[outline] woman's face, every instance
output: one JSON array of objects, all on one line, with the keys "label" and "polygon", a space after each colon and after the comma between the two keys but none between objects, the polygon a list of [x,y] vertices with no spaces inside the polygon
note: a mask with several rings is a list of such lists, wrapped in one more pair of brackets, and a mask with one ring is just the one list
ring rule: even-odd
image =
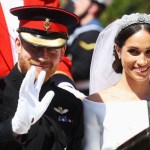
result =
[{"label": "woman's face", "polygon": [[137,81],[140,81],[147,80],[150,74],[150,33],[142,29],[127,39],[124,45],[121,50],[117,50],[118,55],[121,60],[123,68],[123,72],[127,75],[125,76],[128,77]]},{"label": "woman's face", "polygon": [[25,42],[22,43],[18,37],[16,40],[16,47],[18,55],[18,66],[21,72],[24,74],[29,70],[32,65],[36,67],[36,79],[43,68],[46,72],[46,75],[45,80],[47,80],[53,75],[57,68],[58,63],[59,63],[63,56],[65,51],[65,48],[56,49],[52,50],[48,50],[47,48],[37,48]]}]

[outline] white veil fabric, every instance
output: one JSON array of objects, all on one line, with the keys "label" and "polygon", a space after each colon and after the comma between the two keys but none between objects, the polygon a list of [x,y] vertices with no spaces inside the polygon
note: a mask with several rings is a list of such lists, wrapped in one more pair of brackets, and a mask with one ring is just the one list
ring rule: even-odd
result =
[{"label": "white veil fabric", "polygon": [[120,78],[120,74],[115,73],[115,72],[112,67],[112,64],[114,60],[113,52],[114,42],[115,35],[117,34],[119,25],[120,24],[120,20],[117,20],[111,24],[104,29],[99,35],[95,46],[92,59],[90,73],[90,94],[91,94],[95,93],[112,85],[117,82]]},{"label": "white veil fabric", "polygon": [[120,80],[121,76],[121,74],[117,74],[114,70],[113,71],[112,64],[115,58],[113,55],[114,45],[114,41],[117,34],[123,29],[128,26],[132,24],[139,23],[146,23],[150,24],[150,15],[136,13],[134,14],[129,15],[125,15],[120,19],[118,19],[109,25],[104,29],[102,31],[99,35],[96,42],[91,63],[90,74],[90,85],[89,89],[90,94],[92,94],[100,91],[116,83]]}]

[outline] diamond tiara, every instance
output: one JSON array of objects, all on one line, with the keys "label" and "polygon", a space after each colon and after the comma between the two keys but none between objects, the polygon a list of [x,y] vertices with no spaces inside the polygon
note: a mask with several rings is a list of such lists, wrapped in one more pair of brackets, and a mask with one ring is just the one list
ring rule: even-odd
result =
[{"label": "diamond tiara", "polygon": [[118,30],[118,34],[120,32],[125,28],[133,24],[140,23],[145,23],[150,24],[150,14],[135,13],[135,14],[128,15],[124,15],[121,19],[121,23],[119,29]]}]

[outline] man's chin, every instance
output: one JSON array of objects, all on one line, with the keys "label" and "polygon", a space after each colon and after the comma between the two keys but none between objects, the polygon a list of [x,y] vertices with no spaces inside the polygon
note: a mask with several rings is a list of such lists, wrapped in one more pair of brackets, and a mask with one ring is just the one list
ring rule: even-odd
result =
[{"label": "man's chin", "polygon": [[[46,75],[44,81],[45,83],[52,75],[52,73],[48,72],[45,70],[46,71]],[[40,70],[36,70],[36,77],[35,78],[37,79],[41,71],[42,70],[44,70],[42,69]]]}]

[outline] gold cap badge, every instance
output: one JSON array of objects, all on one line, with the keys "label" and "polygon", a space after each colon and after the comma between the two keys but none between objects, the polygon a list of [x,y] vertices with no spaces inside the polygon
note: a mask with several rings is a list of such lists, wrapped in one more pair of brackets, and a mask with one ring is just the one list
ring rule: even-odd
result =
[{"label": "gold cap badge", "polygon": [[47,31],[50,27],[50,20],[47,18],[46,18],[44,23],[44,27]]}]

